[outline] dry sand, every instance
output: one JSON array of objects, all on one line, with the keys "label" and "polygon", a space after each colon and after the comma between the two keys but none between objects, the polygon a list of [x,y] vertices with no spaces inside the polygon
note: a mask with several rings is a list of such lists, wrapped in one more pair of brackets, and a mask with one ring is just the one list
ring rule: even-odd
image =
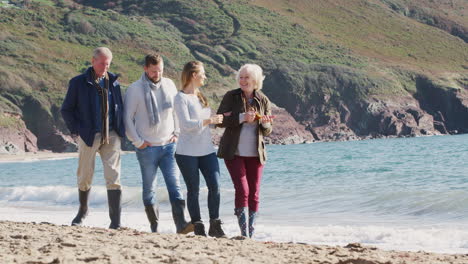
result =
[{"label": "dry sand", "polygon": [[240,237],[218,239],[214,238],[196,237],[192,235],[156,234],[142,232],[131,229],[111,230],[99,228],[60,226],[47,223],[21,223],[5,221],[0,221],[0,263],[154,263],[320,263],[359,264],[422,263],[428,264],[447,263],[468,263],[468,255],[454,255],[418,252],[385,251],[372,247],[365,247],[358,244],[350,244],[344,247],[320,246],[286,243],[258,242]]}]

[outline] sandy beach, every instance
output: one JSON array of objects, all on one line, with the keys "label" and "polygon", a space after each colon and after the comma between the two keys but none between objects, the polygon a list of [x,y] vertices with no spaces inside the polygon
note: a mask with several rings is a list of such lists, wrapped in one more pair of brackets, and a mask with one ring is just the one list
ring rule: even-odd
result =
[{"label": "sandy beach", "polygon": [[5,221],[0,221],[0,263],[320,263],[355,264],[428,263],[432,264],[443,263],[468,263],[468,255],[452,255],[421,252],[385,251],[372,247],[365,247],[358,244],[349,244],[344,247],[321,246],[287,243],[259,242],[241,237],[225,238],[215,238],[197,237],[193,235],[159,234],[153,234],[125,228],[118,230],[84,227],[59,226],[48,223],[24,223]]}]

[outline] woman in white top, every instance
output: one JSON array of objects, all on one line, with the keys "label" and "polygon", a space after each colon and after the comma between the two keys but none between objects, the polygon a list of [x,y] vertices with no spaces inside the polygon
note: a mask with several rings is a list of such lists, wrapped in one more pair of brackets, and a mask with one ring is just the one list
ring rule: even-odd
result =
[{"label": "woman in white top", "polygon": [[207,100],[200,91],[200,87],[203,86],[206,78],[204,68],[202,63],[198,61],[192,61],[185,64],[181,77],[182,90],[176,95],[174,102],[174,107],[179,121],[180,133],[176,150],[175,158],[180,169],[187,187],[187,205],[191,220],[195,227],[195,234],[198,235],[206,236],[204,225],[201,219],[199,203],[200,170],[204,177],[208,188],[208,205],[210,221],[210,225],[208,235],[215,237],[224,237],[226,236],[221,226],[222,222],[219,218],[220,192],[219,182],[220,174],[219,164],[211,138],[210,125],[214,125],[222,123],[223,115],[212,115]]}]

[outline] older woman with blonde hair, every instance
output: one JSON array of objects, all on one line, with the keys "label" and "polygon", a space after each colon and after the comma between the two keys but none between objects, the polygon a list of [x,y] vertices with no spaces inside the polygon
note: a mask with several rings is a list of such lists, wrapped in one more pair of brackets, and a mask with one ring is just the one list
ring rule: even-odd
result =
[{"label": "older woman with blonde hair", "polygon": [[266,158],[265,144],[263,138],[271,133],[272,129],[272,121],[270,101],[260,90],[262,88],[264,76],[261,67],[255,64],[245,64],[239,70],[236,78],[240,88],[230,91],[225,94],[217,112],[224,115],[223,123],[217,126],[226,128],[220,142],[218,153],[218,157],[223,158],[230,175],[235,188],[235,207],[234,212],[237,217],[242,236],[252,237],[255,229],[255,222],[259,206],[260,183]]},{"label": "older woman with blonde hair", "polygon": [[195,235],[206,236],[204,225],[201,219],[199,201],[200,178],[199,174],[200,170],[204,177],[208,188],[208,205],[210,221],[210,225],[208,235],[215,237],[226,237],[221,225],[222,223],[219,217],[220,191],[219,184],[220,172],[218,160],[216,156],[216,151],[212,143],[209,125],[221,124],[224,115],[211,115],[211,111],[207,100],[200,90],[201,86],[203,86],[206,78],[204,68],[202,63],[198,61],[190,61],[184,67],[181,76],[181,80],[182,88],[175,98],[174,102],[176,114],[179,121],[180,133],[175,156],[178,165],[181,171],[188,190],[187,199],[188,210],[195,228]]}]

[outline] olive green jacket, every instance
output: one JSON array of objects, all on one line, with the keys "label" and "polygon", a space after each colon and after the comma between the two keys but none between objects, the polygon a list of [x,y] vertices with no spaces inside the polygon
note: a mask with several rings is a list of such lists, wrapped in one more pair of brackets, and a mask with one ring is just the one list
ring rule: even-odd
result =
[{"label": "olive green jacket", "polygon": [[[240,134],[243,123],[239,123],[239,114],[247,112],[245,99],[240,88],[233,90],[226,93],[217,111],[217,114],[224,114],[223,123],[217,126],[226,128],[220,142],[217,156],[228,160],[233,159],[235,155],[239,141]],[[252,106],[256,109],[257,113],[261,115],[271,115],[271,108],[269,99],[259,90],[254,90],[254,101]],[[261,164],[264,164],[267,159],[263,137],[269,135],[272,130],[272,126],[264,128],[258,119],[259,125],[257,130],[258,138],[258,153]]]}]

